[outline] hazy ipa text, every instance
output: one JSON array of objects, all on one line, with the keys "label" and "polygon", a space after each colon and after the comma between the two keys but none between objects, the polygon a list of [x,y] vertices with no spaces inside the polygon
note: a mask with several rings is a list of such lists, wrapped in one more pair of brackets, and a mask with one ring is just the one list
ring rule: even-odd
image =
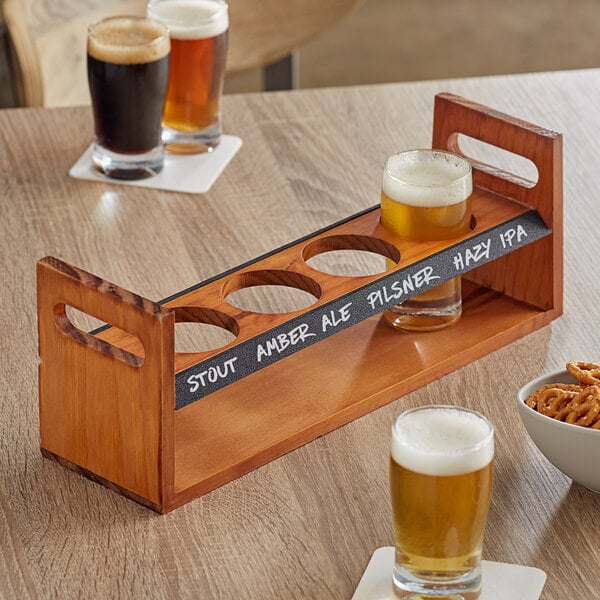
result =
[{"label": "hazy ipa text", "polygon": [[228,41],[228,6],[223,0],[152,0],[148,6],[148,15],[159,20],[168,27],[171,39],[170,76],[163,121],[163,140],[171,151],[182,152],[196,152],[212,148],[219,143],[221,133],[220,116],[220,102],[224,80]]},{"label": "hazy ipa text", "polygon": [[396,546],[396,558],[394,570],[394,584],[401,589],[407,589],[419,581],[427,591],[434,585],[439,589],[454,593],[479,590],[481,549],[492,487],[493,429],[488,420],[474,412],[450,406],[429,406],[402,413],[393,424],[390,467],[390,484]]},{"label": "hazy ipa text", "polygon": [[[414,241],[429,241],[453,239],[466,234],[470,228],[472,183],[470,163],[451,153],[432,150],[415,150],[401,153],[388,158],[384,168],[381,199],[381,222],[384,227],[402,238]],[[460,278],[457,277],[414,297],[384,313],[387,322],[398,328],[420,330],[435,330],[453,323],[460,317],[462,308]]]},{"label": "hazy ipa text", "polygon": [[136,178],[154,174],[162,168],[161,120],[165,99],[168,77],[170,41],[166,29],[159,23],[146,18],[130,17],[113,17],[93,24],[88,31],[87,62],[88,78],[93,110],[96,141],[92,157],[97,168],[111,176],[126,178]]}]

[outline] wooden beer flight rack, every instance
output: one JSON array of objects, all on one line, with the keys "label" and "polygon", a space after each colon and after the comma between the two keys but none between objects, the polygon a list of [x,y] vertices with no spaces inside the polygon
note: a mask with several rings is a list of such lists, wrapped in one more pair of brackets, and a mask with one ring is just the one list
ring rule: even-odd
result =
[{"label": "wooden beer flight rack", "polygon": [[[460,153],[458,133],[529,158],[540,173],[537,185],[472,159],[474,181],[472,231],[458,240],[416,243],[398,239],[380,226],[378,206],[157,303],[130,292],[50,256],[38,261],[39,380],[41,448],[45,456],[163,514],[281,455],[544,326],[562,313],[562,136],[450,94],[438,94],[435,99],[432,146]],[[379,313],[395,303],[457,274],[463,274],[463,318],[454,326],[431,333],[399,333],[383,323]],[[262,284],[284,285],[308,291],[317,298],[312,306],[292,313],[262,314],[240,310],[226,301],[227,295],[239,289]],[[366,250],[392,259],[397,265],[384,273],[357,277],[340,277],[312,269],[305,261],[325,251],[342,249]],[[175,323],[185,321],[219,325],[237,336],[229,345],[208,352],[176,353],[174,347]],[[74,326],[66,315],[68,305],[111,325],[88,334]]]}]

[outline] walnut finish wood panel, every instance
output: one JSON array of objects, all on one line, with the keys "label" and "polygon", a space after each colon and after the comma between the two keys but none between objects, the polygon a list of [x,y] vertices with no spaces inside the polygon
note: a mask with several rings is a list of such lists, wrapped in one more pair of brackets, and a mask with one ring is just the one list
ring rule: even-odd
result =
[{"label": "walnut finish wood panel", "polygon": [[[337,277],[314,269],[306,264],[306,259],[314,246],[338,235],[346,236],[351,247],[377,249],[378,240],[389,245],[378,250],[393,257],[395,250],[400,257],[397,265],[391,271],[406,267],[430,255],[449,247],[454,241],[423,242],[418,244],[408,243],[385,230],[379,223],[380,211],[374,210],[306,240],[298,242],[198,288],[182,294],[176,298],[164,303],[165,307],[188,310],[190,306],[215,311],[233,320],[226,323],[227,328],[236,332],[236,338],[227,347],[232,347],[252,338],[262,332],[288,321],[304,311],[289,313],[261,313],[244,310],[233,305],[227,299],[228,295],[237,289],[257,285],[278,285],[302,288],[312,293],[316,300],[309,308],[316,307],[381,278],[381,274],[361,277]],[[478,224],[464,239],[490,229],[528,211],[530,207],[499,197],[484,190],[475,189],[473,198],[474,214]],[[137,339],[122,330],[109,329],[99,334],[102,339],[131,352],[139,351]],[[176,353],[174,369],[178,372],[223,350],[218,350],[196,353]],[[351,242],[353,236],[363,236],[364,242]],[[526,298],[533,304],[535,299]]]},{"label": "walnut finish wood panel", "polygon": [[[41,448],[78,466],[156,505],[169,504],[173,486],[173,421],[174,391],[168,380],[173,371],[174,314],[158,305],[73,267],[49,258],[38,262],[38,292],[40,365],[39,369]],[[87,334],[75,327],[66,314],[66,305],[110,322],[136,336],[144,348],[143,359]]]},{"label": "walnut finish wood panel", "polygon": [[[369,329],[360,323],[352,328],[352,337],[336,335],[323,347],[311,346],[273,368],[247,373],[249,382],[242,388],[230,384],[219,394],[193,398],[199,406],[179,413],[188,433],[180,436],[173,426],[173,394],[174,320],[199,311],[213,322],[225,321],[236,336],[230,348],[259,336],[308,313],[379,280],[385,273],[369,277],[343,278],[316,272],[304,262],[317,246],[331,247],[333,239],[342,239],[346,248],[355,239],[357,248],[384,249],[384,254],[396,262],[391,273],[449,248],[453,242],[409,243],[384,231],[379,222],[379,210],[371,210],[277,250],[175,297],[173,311],[52,257],[38,262],[38,315],[40,335],[40,415],[43,452],[67,467],[164,513],[329,431],[482,356],[560,316],[553,288],[544,291],[529,275],[530,258],[520,250],[521,262],[514,262],[514,273],[497,268],[489,287],[503,289],[532,306],[544,302],[537,313],[515,307],[517,320],[483,289],[471,295],[479,309],[476,321],[464,318],[459,332],[454,329],[444,336],[427,336],[443,354],[422,353],[416,361],[405,352],[404,337],[388,330],[384,353],[371,351]],[[555,223],[553,193],[559,194],[556,205],[561,208],[562,188],[529,192],[525,197],[531,206],[498,195],[512,175],[488,174],[486,192],[475,186],[473,197],[473,228],[457,243],[472,240],[543,203],[547,219]],[[291,313],[267,314],[243,310],[231,311],[228,294],[245,288],[270,284],[305,290],[317,300],[311,307]],[[561,138],[495,111],[492,122],[479,123],[477,135],[486,140],[503,139],[506,148],[512,149],[505,131],[528,134],[534,145],[538,135],[551,147]],[[328,355],[345,362],[350,347],[365,359],[345,372],[355,383],[349,391],[341,375],[335,378],[335,386],[322,398],[300,382],[307,379],[320,388],[329,375],[321,369]],[[466,126],[479,115],[490,116],[490,109],[448,94],[436,96],[434,132],[442,121],[461,128],[463,122],[446,118],[446,113],[461,107]],[[75,328],[64,310],[67,303],[115,325],[96,337]],[[562,247],[537,249],[532,254],[540,260],[540,271],[562,264]],[[546,166],[553,172],[562,170],[562,154],[558,151],[539,162],[540,179],[544,179]],[[297,385],[291,385],[287,371],[301,373]],[[398,354],[404,355],[403,372],[395,368]],[[193,364],[203,358],[193,354],[187,358]],[[371,382],[385,380],[381,387],[373,388]],[[173,467],[173,446],[179,456]]]},{"label": "walnut finish wood panel", "polygon": [[[208,194],[196,197],[115,185],[95,184],[69,179],[65,174],[91,141],[91,115],[87,109],[40,109],[0,111],[0,254],[4,260],[1,273],[0,400],[0,596],[8,598],[146,597],[167,598],[350,598],[375,548],[393,543],[387,479],[390,422],[402,409],[439,400],[483,410],[496,424],[496,475],[483,558],[540,567],[549,574],[541,600],[596,597],[599,584],[600,497],[572,483],[545,460],[528,439],[514,408],[516,390],[522,383],[571,359],[597,359],[600,282],[589,274],[598,270],[598,252],[592,241],[600,227],[596,188],[600,119],[594,107],[600,90],[600,71],[585,71],[227,97],[224,115],[225,131],[242,136],[245,144]],[[432,96],[444,89],[565,134],[564,220],[565,258],[564,315],[549,325],[382,407],[162,517],[39,456],[35,263],[41,256],[56,255],[149,298],[162,298],[378,202],[383,157],[401,149],[431,145]],[[334,377],[345,365],[328,357],[326,365]],[[418,339],[410,351],[418,357],[423,347]]]},{"label": "walnut finish wood panel", "polygon": [[[465,291],[464,317],[457,326],[425,337],[413,334],[399,336],[377,317],[371,318],[315,345],[292,357],[288,357],[175,412],[175,474],[176,504],[183,503],[279,456],[428,383],[548,323],[553,316],[484,289],[466,284]],[[350,354],[343,351],[348,348],[354,349]],[[330,356],[339,357],[334,363]]]},{"label": "walnut finish wood panel", "polygon": [[[445,148],[464,155],[458,142],[458,134],[464,134],[528,159],[535,165],[538,175],[537,182],[527,181],[487,164],[474,161],[474,184],[484,189],[494,189],[498,194],[505,195],[535,207],[546,224],[553,232],[553,236],[532,247],[528,247],[469,273],[469,278],[493,289],[547,308],[554,308],[561,314],[563,291],[563,262],[562,258],[563,238],[562,222],[563,206],[562,136],[556,132],[533,125],[517,118],[499,114],[493,109],[473,111],[473,102],[449,94],[436,96],[435,109],[438,118],[434,119],[433,147]],[[512,273],[514,277],[506,277],[506,273]]]}]

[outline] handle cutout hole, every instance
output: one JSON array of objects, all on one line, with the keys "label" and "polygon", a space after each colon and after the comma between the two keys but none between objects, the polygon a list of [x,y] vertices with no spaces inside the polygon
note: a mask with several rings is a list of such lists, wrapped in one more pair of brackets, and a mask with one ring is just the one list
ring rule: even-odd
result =
[{"label": "handle cutout hole", "polygon": [[[57,326],[65,335],[82,344],[91,347],[104,354],[135,367],[139,367],[144,363],[145,353],[141,340],[136,336],[98,318],[93,315],[82,311],[70,305],[62,304],[56,304],[54,311]],[[93,333],[88,333],[89,330],[96,330],[100,328],[101,332]]]},{"label": "handle cutout hole", "polygon": [[[450,149],[463,155],[474,163],[497,169],[508,175],[516,176],[516,183],[530,189],[535,186],[539,179],[539,173],[535,164],[530,160],[520,155],[463,134],[457,133],[450,137]],[[515,176],[508,178],[514,180]]]},{"label": "handle cutout hole", "polygon": [[69,305],[65,305],[66,309],[66,315],[70,322],[76,327],[91,334],[94,334],[92,332],[98,329],[105,329],[109,324],[91,315],[81,311]]},{"label": "handle cutout hole", "polygon": [[239,333],[239,325],[233,318],[226,314],[216,310],[207,308],[190,306],[191,307],[174,307],[176,317],[175,334],[175,353],[192,353],[205,352],[221,348],[233,342]]},{"label": "handle cutout hole", "polygon": [[226,301],[236,307],[249,312],[272,314],[295,312],[312,306],[322,295],[322,290],[316,281],[299,273],[282,270],[258,270],[236,275],[225,284],[223,291]]}]

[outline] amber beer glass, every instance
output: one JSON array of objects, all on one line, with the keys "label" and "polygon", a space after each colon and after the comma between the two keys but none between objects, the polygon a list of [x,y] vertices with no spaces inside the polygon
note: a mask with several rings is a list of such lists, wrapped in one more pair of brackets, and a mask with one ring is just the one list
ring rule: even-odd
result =
[{"label": "amber beer glass", "polygon": [[408,410],[397,417],[392,426],[390,473],[391,499],[395,530],[395,561],[393,573],[394,587],[399,597],[410,597],[414,594],[424,597],[455,596],[472,599],[478,598],[481,587],[481,551],[492,486],[494,443],[493,425],[484,417],[473,411],[453,406],[434,405]]},{"label": "amber beer glass", "polygon": [[228,40],[228,4],[223,0],[150,0],[147,10],[148,16],[164,23],[169,29],[171,40],[170,78],[163,120],[163,141],[169,151],[177,153],[196,153],[210,151],[219,144],[221,133],[220,103],[224,79]]},{"label": "amber beer glass", "polygon": [[[406,151],[389,157],[384,166],[381,201],[381,222],[384,227],[402,238],[413,241],[424,241],[445,240],[460,237],[469,231],[471,216],[472,177],[470,163],[461,157],[449,152],[427,149]],[[456,277],[419,294],[384,312],[384,318],[391,325],[400,329],[424,331],[436,330],[452,324],[460,318],[462,310],[461,287],[460,277]]]},{"label": "amber beer glass", "polygon": [[167,30],[161,23],[142,17],[118,17],[105,19],[93,24],[88,28],[87,47],[87,70],[94,117],[95,139],[92,154],[93,163],[97,169],[108,176],[124,179],[137,179],[155,175],[163,168],[163,146],[161,140],[161,121],[168,81],[170,41]]}]

